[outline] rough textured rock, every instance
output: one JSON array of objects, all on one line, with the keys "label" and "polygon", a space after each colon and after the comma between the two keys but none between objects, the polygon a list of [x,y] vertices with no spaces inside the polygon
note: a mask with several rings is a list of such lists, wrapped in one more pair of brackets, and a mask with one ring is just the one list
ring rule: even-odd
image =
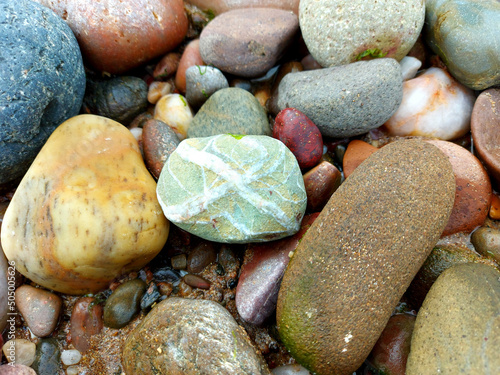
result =
[{"label": "rough textured rock", "polygon": [[218,90],[229,87],[229,84],[226,78],[220,70],[214,67],[208,66],[201,66],[200,65],[189,67],[186,71],[186,99],[191,105],[197,108],[204,104],[209,97]]},{"label": "rough textured rock", "polygon": [[186,0],[186,2],[195,5],[201,9],[206,10],[211,10],[216,14],[220,14],[232,9],[247,8],[258,7],[267,8],[275,8],[293,11],[296,15],[298,12],[299,0]]},{"label": "rough textured rock", "polygon": [[157,190],[158,198],[166,217],[182,229],[205,239],[218,242],[238,243],[268,241],[281,238],[298,232],[306,206],[306,195],[300,169],[294,156],[281,142],[267,136],[242,136],[221,135],[205,138],[193,138],[183,141],[169,158],[159,178]]},{"label": "rough textured rock", "polygon": [[52,333],[56,326],[58,321],[62,306],[62,299],[58,296],[48,291],[27,285],[23,285],[16,289],[15,299],[17,308],[23,317],[26,323],[34,335],[41,337],[45,337]]},{"label": "rough textured rock", "polygon": [[447,374],[480,374],[497,373],[500,368],[500,357],[497,352],[500,345],[500,322],[498,318],[500,313],[500,272],[495,268],[481,264],[468,263],[451,267],[440,276],[429,292],[417,316],[406,371],[407,375],[440,373]]},{"label": "rough textured rock", "polygon": [[146,375],[161,373],[176,375],[218,374],[223,375],[235,375],[254,374],[269,375],[270,371],[261,355],[254,349],[245,331],[238,325],[229,312],[216,302],[205,300],[195,300],[176,298],[168,298],[157,305],[135,329],[126,340],[123,352],[123,361],[124,371],[131,374],[138,373]]},{"label": "rough textured rock", "polygon": [[311,371],[324,375],[335,373],[353,373],[367,357],[404,292],[439,238],[446,224],[453,205],[455,190],[453,170],[446,157],[434,146],[419,140],[405,140],[389,144],[372,155],[352,173],[334,194],[300,243],[286,270],[281,286],[277,309],[277,320],[280,337],[294,358]]},{"label": "rough textured rock", "polygon": [[403,94],[403,84],[400,66],[394,59],[378,59],[370,61],[362,61],[347,65],[324,69],[293,73],[285,76],[279,86],[278,106],[281,110],[291,106],[306,114],[320,130],[323,136],[339,138],[358,135],[380,126],[394,114],[401,102]]},{"label": "rough textured rock", "polygon": [[227,133],[235,134],[256,135],[271,135],[271,131],[265,111],[255,97],[245,90],[238,88],[227,88],[218,91],[211,96],[194,116],[187,133],[189,138],[198,137],[204,137]]},{"label": "rough textured rock", "polygon": [[492,86],[500,84],[500,34],[499,30],[500,8],[500,3],[495,0],[478,1],[474,0],[426,0],[426,24],[425,29],[426,41],[433,51],[439,55],[453,76],[463,84],[475,90],[482,90]]},{"label": "rough textured rock", "polygon": [[304,40],[312,56],[324,67],[348,64],[363,58],[382,57],[394,58],[399,61],[409,52],[417,39],[423,26],[425,13],[425,3],[421,0],[391,0],[372,2],[368,2],[364,0],[301,0],[299,8],[299,14],[300,26]]},{"label": "rough textured rock", "polygon": [[91,115],[80,115],[72,118],[60,126],[51,136],[19,185],[7,210],[2,224],[1,243],[7,258],[14,261],[17,270],[30,279],[47,288],[69,294],[94,292],[106,287],[113,278],[144,266],[161,250],[166,241],[169,227],[156,198],[156,184],[144,165],[136,140],[127,128],[109,119]]},{"label": "rough textured rock", "polygon": [[476,100],[472,113],[471,120],[471,131],[474,141],[474,145],[479,159],[483,162],[491,177],[496,188],[500,190],[500,95],[500,89],[490,89],[481,93]]},{"label": "rough textured rock", "polygon": [[204,62],[208,65],[213,65],[223,71],[237,76],[248,77],[257,77],[262,75],[272,68],[292,41],[299,27],[297,16],[291,12],[277,9],[261,8],[231,10],[216,17],[204,28],[200,36],[200,53]]},{"label": "rough textured rock", "polygon": [[59,124],[78,113],[81,106],[85,89],[85,77],[81,54],[76,39],[67,25],[51,11],[31,1],[21,0],[3,0],[0,5],[0,88],[0,184],[19,178],[24,174],[40,149],[50,135]]},{"label": "rough textured rock", "polygon": [[66,21],[78,40],[85,61],[96,70],[117,74],[123,73],[167,52],[175,48],[183,39],[187,32],[188,24],[182,0],[111,0],[105,1],[83,0],[35,0],[51,9]]},{"label": "rough textured rock", "polygon": [[470,152],[455,143],[437,140],[430,140],[429,142],[439,148],[448,157],[453,169],[455,175],[456,187],[455,202],[447,225],[442,234],[444,236],[460,232],[471,232],[476,228],[484,223],[488,215],[491,199],[492,192],[490,180],[486,171],[480,161]]}]

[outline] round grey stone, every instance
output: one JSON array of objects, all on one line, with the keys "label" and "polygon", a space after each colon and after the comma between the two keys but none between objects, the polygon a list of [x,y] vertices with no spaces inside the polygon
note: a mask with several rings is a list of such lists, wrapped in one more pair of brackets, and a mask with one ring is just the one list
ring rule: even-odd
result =
[{"label": "round grey stone", "polygon": [[243,136],[220,135],[206,138],[190,138],[183,141],[169,157],[159,177],[157,188],[158,199],[165,215],[172,223],[189,232],[210,241],[229,243],[240,243],[269,241],[288,236],[297,232],[306,208],[307,199],[301,172],[296,159],[288,148],[281,142],[268,136]]},{"label": "round grey stone", "polygon": [[401,103],[403,94],[403,83],[400,65],[394,59],[385,58],[367,61],[363,61],[336,67],[286,74],[279,86],[278,106],[280,110],[290,107],[298,109],[309,117],[318,127],[322,135],[336,138],[356,136],[378,127],[387,121],[395,112]]},{"label": "round grey stone", "polygon": [[434,52],[440,56],[453,76],[461,83],[475,90],[482,90],[500,83],[500,2],[496,0],[426,0],[426,23],[425,30],[426,41]]},{"label": "round grey stone", "polygon": [[81,106],[85,89],[85,75],[80,50],[75,37],[67,24],[52,11],[34,2],[25,0],[3,0],[0,5],[0,180],[0,184],[19,178],[24,174],[40,149],[55,128],[67,119],[78,114]]},{"label": "round grey stone", "polygon": [[188,129],[188,137],[206,137],[225,133],[249,135],[271,135],[271,131],[265,111],[258,101],[251,93],[239,88],[226,88],[218,91],[211,96],[200,109],[194,117]]},{"label": "round grey stone", "polygon": [[321,66],[328,67],[347,64],[362,59],[378,57],[388,57],[400,60],[408,53],[418,38],[424,22],[425,10],[425,2],[421,0],[391,0],[377,1],[355,0],[301,0],[299,6],[299,22],[303,37],[310,53]]},{"label": "round grey stone", "polygon": [[186,98],[190,105],[194,107],[199,107],[204,104],[209,97],[218,90],[229,87],[227,79],[221,71],[215,67],[194,65],[196,66],[189,67],[186,71]]}]

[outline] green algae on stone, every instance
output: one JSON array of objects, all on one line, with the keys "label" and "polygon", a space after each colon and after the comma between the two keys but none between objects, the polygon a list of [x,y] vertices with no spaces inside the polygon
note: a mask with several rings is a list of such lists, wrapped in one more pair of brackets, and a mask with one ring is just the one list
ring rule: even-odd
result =
[{"label": "green algae on stone", "polygon": [[277,308],[277,320],[280,337],[294,358],[315,374],[324,375],[353,373],[367,357],[404,292],[439,238],[448,220],[455,198],[455,180],[451,166],[445,155],[434,146],[420,140],[403,140],[385,146],[365,160],[336,191],[300,243],[287,268],[281,285]]},{"label": "green algae on stone", "polygon": [[243,137],[226,134],[203,138],[190,138],[181,142],[166,163],[159,178],[157,190],[158,199],[165,215],[169,220],[184,230],[211,241],[230,243],[256,242],[273,240],[294,234],[298,231],[305,211],[307,200],[302,175],[296,159],[283,143],[271,137],[248,135]]},{"label": "green algae on stone", "polygon": [[500,346],[500,272],[495,268],[484,264],[468,263],[453,266],[441,274],[430,290],[417,316],[406,371],[406,375],[429,374],[498,374],[500,367],[500,357],[498,353]]}]

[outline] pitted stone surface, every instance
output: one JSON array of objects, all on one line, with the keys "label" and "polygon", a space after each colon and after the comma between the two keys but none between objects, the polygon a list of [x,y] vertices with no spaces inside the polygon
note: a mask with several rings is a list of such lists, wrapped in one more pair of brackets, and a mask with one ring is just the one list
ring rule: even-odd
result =
[{"label": "pitted stone surface", "polygon": [[160,175],[157,188],[157,195],[166,217],[179,227],[193,234],[212,241],[232,243],[257,242],[278,239],[296,233],[299,229],[306,206],[306,194],[300,169],[294,156],[282,142],[266,136],[243,136],[219,135],[205,138],[191,138],[184,140],[170,156]]}]

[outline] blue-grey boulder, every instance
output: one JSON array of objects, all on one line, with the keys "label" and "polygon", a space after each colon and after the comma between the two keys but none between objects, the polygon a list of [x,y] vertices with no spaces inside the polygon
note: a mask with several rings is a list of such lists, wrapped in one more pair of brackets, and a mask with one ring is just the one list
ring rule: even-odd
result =
[{"label": "blue-grey boulder", "polygon": [[336,67],[287,74],[279,84],[278,105],[280,110],[291,107],[297,109],[310,118],[324,136],[340,138],[360,135],[380,126],[390,118],[398,108],[402,100],[403,92],[403,80],[400,66],[396,60],[391,58],[383,58],[375,60],[361,61]]},{"label": "blue-grey boulder", "polygon": [[85,73],[79,46],[71,30],[64,21],[49,9],[31,1],[25,0],[3,0],[0,5],[0,184],[19,178],[25,173],[38,152],[55,128],[67,119],[78,114],[82,103],[85,89]]},{"label": "blue-grey boulder", "polygon": [[426,6],[425,35],[426,41],[434,52],[439,55],[446,65],[450,73],[461,83],[475,90],[482,90],[500,84],[500,2],[496,0],[426,0]]}]

